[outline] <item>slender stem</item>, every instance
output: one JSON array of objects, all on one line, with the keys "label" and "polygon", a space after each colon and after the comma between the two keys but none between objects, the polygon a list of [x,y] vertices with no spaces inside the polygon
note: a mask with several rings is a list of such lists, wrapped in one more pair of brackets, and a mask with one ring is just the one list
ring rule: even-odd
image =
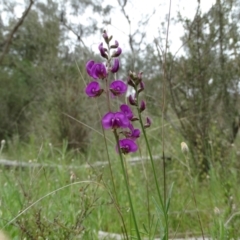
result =
[{"label": "slender stem", "polygon": [[117,143],[117,146],[119,150],[119,153],[121,165],[124,177],[124,179],[127,191],[129,201],[132,214],[136,231],[138,240],[141,240],[140,234],[137,223],[135,213],[133,206],[132,200],[129,187],[129,182],[127,176],[126,170],[124,164],[124,162],[122,154],[119,143],[119,138],[116,129],[113,130],[115,138],[115,139]]},{"label": "slender stem", "polygon": [[160,189],[159,185],[155,168],[155,166],[151,150],[149,142],[147,136],[145,128],[143,122],[139,106],[139,95],[137,91],[136,90],[137,95],[136,93],[137,108],[139,120],[144,137],[147,147],[148,153],[149,155],[152,168],[155,182],[159,199],[161,205],[163,210],[165,222],[166,223],[165,234],[166,239],[168,239],[168,215],[166,205],[163,201],[161,196]]},{"label": "slender stem", "polygon": [[109,154],[107,144],[105,133],[103,128],[102,128],[104,136],[105,147],[106,147],[108,163],[110,171],[111,179],[113,186],[113,188],[115,197],[114,199],[114,195],[112,199],[116,207],[121,219],[123,226],[123,230],[125,233],[127,240],[129,239],[128,237],[126,225],[122,214],[120,210],[119,205],[117,194],[116,188],[114,180],[112,168]]},{"label": "slender stem", "polygon": [[166,38],[165,47],[165,51],[163,64],[164,74],[162,92],[162,149],[163,165],[164,191],[164,206],[166,207],[167,192],[167,188],[166,169],[166,162],[164,148],[165,150],[165,146],[164,129],[164,117],[165,113],[166,97],[166,93],[165,95],[166,89],[165,91],[166,85],[167,72],[166,65],[168,48],[168,44],[169,30],[170,24],[171,6],[171,0],[170,0],[169,5],[168,19],[167,28]]},{"label": "slender stem", "polygon": [[142,118],[140,110],[138,106],[139,106],[139,101],[138,94],[136,94],[137,106],[137,108],[139,120],[144,137],[147,147],[148,152],[150,159],[153,171],[154,177],[154,178],[156,185],[157,190],[159,199],[162,205],[162,199],[160,191],[160,188],[158,183],[157,176],[154,163],[152,154],[150,146],[146,133]]}]

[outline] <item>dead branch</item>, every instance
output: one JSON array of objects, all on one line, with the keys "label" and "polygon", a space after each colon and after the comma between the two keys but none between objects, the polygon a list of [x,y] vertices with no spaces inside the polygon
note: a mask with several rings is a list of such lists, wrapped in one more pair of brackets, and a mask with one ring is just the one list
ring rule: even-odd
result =
[{"label": "dead branch", "polygon": [[22,16],[16,24],[10,33],[8,37],[5,42],[2,53],[1,52],[0,59],[0,64],[1,64],[6,54],[8,53],[10,45],[12,41],[12,39],[14,35],[22,24],[23,24],[24,21],[30,11],[32,6],[34,3],[34,1],[32,0],[30,0],[29,6],[27,8],[24,12]]}]

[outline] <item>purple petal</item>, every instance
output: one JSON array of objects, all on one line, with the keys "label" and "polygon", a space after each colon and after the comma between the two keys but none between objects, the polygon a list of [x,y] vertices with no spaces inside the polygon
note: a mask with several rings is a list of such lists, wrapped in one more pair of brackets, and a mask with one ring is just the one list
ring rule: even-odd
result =
[{"label": "purple petal", "polygon": [[103,79],[107,77],[107,71],[105,65],[101,63],[95,63],[92,68],[91,71],[92,77],[95,79]]},{"label": "purple petal", "polygon": [[126,104],[122,104],[120,107],[121,112],[122,112],[126,115],[129,120],[131,120],[133,117],[133,113],[130,107]]},{"label": "purple petal", "polygon": [[[129,139],[121,139],[123,140],[119,140],[119,146],[123,153],[126,154],[130,152],[136,152],[138,150],[138,146],[137,145],[133,140]],[[117,151],[118,153],[118,145],[116,149]]]},{"label": "purple petal", "polygon": [[141,133],[142,132],[138,129],[134,129],[131,136],[129,136],[133,139],[139,138]]},{"label": "purple petal", "polygon": [[128,133],[127,137],[133,140],[134,140],[140,137],[141,131],[138,129],[134,129],[133,125],[130,123],[128,127],[131,132],[129,133]]},{"label": "purple petal", "polygon": [[122,95],[122,94],[126,93],[127,89],[127,85],[122,81],[120,80],[117,80],[113,81],[110,85],[110,89],[114,96]]},{"label": "purple petal", "polygon": [[89,60],[86,64],[86,70],[88,74],[88,75],[92,77],[92,71],[91,70],[93,66],[95,63],[93,60]]},{"label": "purple petal", "polygon": [[120,112],[116,112],[114,117],[119,123],[119,127],[126,128],[129,126],[129,121],[127,117],[126,117],[124,113]]},{"label": "purple petal", "polygon": [[127,128],[129,125],[129,121],[127,117],[121,112],[112,113],[114,112],[108,112],[110,113],[105,114],[103,118],[102,119],[102,125],[105,129],[114,128],[114,129],[119,128]]},{"label": "purple petal", "polygon": [[113,128],[112,127],[112,119],[113,119],[115,114],[112,112],[108,112],[107,115],[106,113],[102,119],[102,125],[104,128],[105,129]]},{"label": "purple petal", "polygon": [[119,69],[119,59],[115,58],[114,61],[114,63],[111,69],[112,74],[113,73],[116,73]]}]

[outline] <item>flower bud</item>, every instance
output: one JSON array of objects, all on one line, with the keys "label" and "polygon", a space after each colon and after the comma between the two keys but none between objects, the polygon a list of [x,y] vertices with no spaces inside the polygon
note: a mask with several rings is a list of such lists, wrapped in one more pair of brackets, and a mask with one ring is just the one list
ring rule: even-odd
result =
[{"label": "flower bud", "polygon": [[135,84],[133,80],[130,78],[129,77],[127,81],[128,85],[129,85],[134,88],[135,88]]},{"label": "flower bud", "polygon": [[142,76],[143,72],[139,72],[141,73],[138,73],[138,78],[141,82],[142,80]]},{"label": "flower bud", "polygon": [[118,41],[115,41],[115,44],[114,44],[109,47],[113,49],[118,48],[119,44]]},{"label": "flower bud", "polygon": [[119,46],[116,51],[113,52],[112,57],[117,57],[121,55],[122,51],[122,50]]},{"label": "flower bud", "polygon": [[115,58],[114,61],[113,65],[110,70],[111,70],[112,73],[116,73],[119,69],[119,59]]},{"label": "flower bud", "polygon": [[133,72],[129,71],[129,76],[132,80],[136,80],[137,76],[135,72]]},{"label": "flower bud", "polygon": [[145,100],[144,102],[142,99],[140,107],[140,112],[143,112],[145,110],[146,106]]},{"label": "flower bud", "polygon": [[128,99],[130,104],[130,105],[137,106],[136,99],[131,96],[133,95],[129,95]]},{"label": "flower bud", "polygon": [[189,149],[186,143],[185,142],[181,142],[181,151],[185,154],[189,152]]},{"label": "flower bud", "polygon": [[151,126],[151,120],[148,116],[146,119],[146,123],[144,125],[145,128],[147,128]]},{"label": "flower bud", "polygon": [[140,88],[138,89],[138,93],[142,92],[145,88],[145,85],[142,80],[140,83]]},{"label": "flower bud", "polygon": [[104,30],[102,35],[106,43],[109,44],[110,40],[111,42],[112,36],[108,37],[108,35],[106,31],[107,30]]},{"label": "flower bud", "polygon": [[107,49],[105,48],[103,48],[103,43],[101,43],[98,48],[99,48],[100,53],[102,57],[108,59],[108,56],[106,52],[107,52]]}]

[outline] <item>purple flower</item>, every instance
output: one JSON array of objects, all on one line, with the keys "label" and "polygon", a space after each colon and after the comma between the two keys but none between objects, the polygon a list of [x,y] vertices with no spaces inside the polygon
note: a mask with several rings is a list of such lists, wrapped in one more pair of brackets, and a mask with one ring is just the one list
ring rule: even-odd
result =
[{"label": "purple flower", "polygon": [[129,128],[131,132],[128,137],[131,139],[135,140],[136,139],[140,137],[140,135],[141,131],[138,129],[134,129],[133,125],[130,123],[129,126]]},{"label": "purple flower", "polygon": [[130,121],[133,117],[133,114],[131,108],[126,104],[122,104],[120,107],[121,112],[123,112]]},{"label": "purple flower", "polygon": [[101,95],[103,91],[103,89],[100,89],[100,84],[98,82],[94,81],[92,82],[91,82],[86,86],[85,93],[90,97],[96,97]]},{"label": "purple flower", "polygon": [[[123,139],[119,140],[119,146],[123,154],[126,154],[130,152],[136,152],[138,150],[138,146],[137,145],[133,140],[129,139]],[[119,152],[118,149],[118,145],[116,148],[117,152]]]},{"label": "purple flower", "polygon": [[91,70],[93,66],[95,63],[93,60],[89,60],[86,64],[86,70],[88,74],[88,75],[92,77],[92,71]]},{"label": "purple flower", "polygon": [[112,68],[111,66],[111,71],[112,73],[116,73],[119,69],[119,59],[115,58],[114,61]]},{"label": "purple flower", "polygon": [[116,51],[113,52],[112,57],[116,57],[120,56],[121,52],[122,54],[122,50],[119,46]]},{"label": "purple flower", "polygon": [[104,129],[108,129],[113,128],[111,129],[122,128],[127,128],[129,125],[129,121],[127,117],[126,117],[124,113],[120,112],[112,113],[114,112],[108,112],[107,115],[106,113],[102,119],[102,127],[103,125]]},{"label": "purple flower", "polygon": [[95,79],[103,79],[107,77],[107,70],[104,64],[100,63],[96,63],[92,66],[91,71],[91,75],[89,75]]},{"label": "purple flower", "polygon": [[113,81],[110,85],[110,90],[114,96],[118,96],[124,94],[127,90],[127,86],[123,81],[119,80],[117,80]]},{"label": "purple flower", "polygon": [[101,43],[98,48],[99,48],[100,53],[102,57],[108,59],[108,55],[106,53],[107,49],[103,47],[103,43]]}]

